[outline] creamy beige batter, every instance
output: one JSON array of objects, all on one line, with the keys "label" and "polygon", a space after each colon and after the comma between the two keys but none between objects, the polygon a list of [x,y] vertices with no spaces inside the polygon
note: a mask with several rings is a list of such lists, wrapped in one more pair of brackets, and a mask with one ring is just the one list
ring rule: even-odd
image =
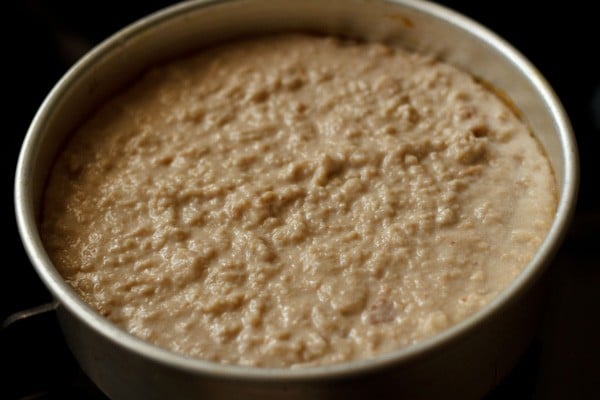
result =
[{"label": "creamy beige batter", "polygon": [[42,230],[44,243],[57,268],[82,297],[107,318],[137,336],[174,351],[216,362],[266,367],[321,365],[368,357],[406,346],[446,329],[481,308],[511,282],[530,260],[549,228],[556,204],[554,179],[548,162],[528,129],[501,100],[467,74],[431,58],[378,44],[299,35],[283,35],[230,43],[155,69],[104,106],[72,136],[52,171],[45,198]]}]

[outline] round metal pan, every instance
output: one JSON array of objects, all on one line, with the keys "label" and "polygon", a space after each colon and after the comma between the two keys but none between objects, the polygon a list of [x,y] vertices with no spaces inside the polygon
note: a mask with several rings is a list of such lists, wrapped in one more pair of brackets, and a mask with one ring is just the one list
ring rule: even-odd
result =
[{"label": "round metal pan", "polygon": [[[33,121],[23,144],[16,172],[15,191],[16,214],[21,237],[34,267],[59,304],[58,315],[66,340],[84,370],[108,396],[115,399],[270,398],[300,399],[311,398],[360,398],[379,396],[411,398],[478,398],[504,376],[525,348],[535,327],[540,305],[540,277],[561,242],[574,207],[578,181],[578,165],[575,142],[564,110],[546,81],[530,63],[507,43],[482,26],[450,10],[429,2],[410,0],[302,0],[230,0],[226,1],[190,1],[158,12],[120,31],[87,54],[60,80],[43,103]],[[540,141],[555,171],[559,198],[555,219],[545,240],[530,263],[511,285],[486,307],[457,325],[423,342],[376,358],[329,366],[297,369],[264,369],[222,365],[182,356],[157,347],[128,334],[105,319],[83,302],[59,274],[46,254],[38,232],[40,204],[48,171],[66,136],[97,106],[150,66],[218,42],[241,36],[283,31],[306,31],[385,41],[415,50],[432,54],[469,72],[493,86],[510,98]]]}]

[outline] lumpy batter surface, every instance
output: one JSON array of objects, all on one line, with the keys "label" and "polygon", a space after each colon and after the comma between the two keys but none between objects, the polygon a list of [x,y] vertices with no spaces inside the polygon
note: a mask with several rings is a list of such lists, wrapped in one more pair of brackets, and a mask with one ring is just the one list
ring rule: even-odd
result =
[{"label": "lumpy batter surface", "polygon": [[174,351],[216,362],[266,367],[321,365],[368,357],[401,348],[446,329],[486,305],[521,272],[542,241],[552,220],[556,201],[554,179],[548,161],[527,128],[502,101],[467,74],[431,58],[379,44],[300,35],[281,35],[229,43],[154,69],[103,107],[74,133],[56,162],[46,191],[42,227],[43,241],[56,267],[81,296],[108,319],[137,336]]}]

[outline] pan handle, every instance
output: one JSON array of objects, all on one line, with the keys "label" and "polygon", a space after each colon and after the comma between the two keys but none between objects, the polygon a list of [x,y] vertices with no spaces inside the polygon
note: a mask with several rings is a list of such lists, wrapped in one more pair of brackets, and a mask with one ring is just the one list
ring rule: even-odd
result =
[{"label": "pan handle", "polygon": [[42,304],[31,308],[16,312],[10,315],[2,321],[1,330],[5,330],[14,324],[20,321],[36,317],[36,316],[44,314],[55,311],[59,305],[58,301],[54,301]]}]

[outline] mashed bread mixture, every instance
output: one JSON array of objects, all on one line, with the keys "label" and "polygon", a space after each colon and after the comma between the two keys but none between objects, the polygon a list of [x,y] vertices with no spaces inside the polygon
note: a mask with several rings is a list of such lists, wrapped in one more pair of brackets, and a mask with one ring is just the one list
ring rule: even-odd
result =
[{"label": "mashed bread mixture", "polygon": [[210,48],[197,55],[156,68],[104,106],[74,133],[53,168],[45,196],[42,230],[46,250],[61,273],[82,297],[108,319],[137,336],[178,353],[223,363],[267,367],[322,365],[368,357],[405,347],[450,327],[487,304],[520,273],[546,235],[557,203],[553,173],[536,140],[509,107],[471,76],[437,60],[381,44],[292,34],[249,39]]}]

